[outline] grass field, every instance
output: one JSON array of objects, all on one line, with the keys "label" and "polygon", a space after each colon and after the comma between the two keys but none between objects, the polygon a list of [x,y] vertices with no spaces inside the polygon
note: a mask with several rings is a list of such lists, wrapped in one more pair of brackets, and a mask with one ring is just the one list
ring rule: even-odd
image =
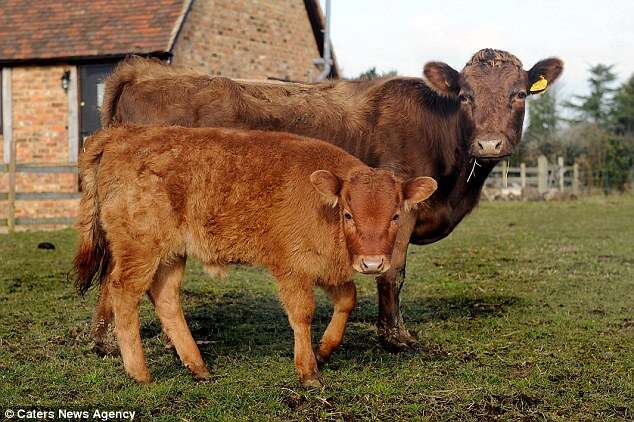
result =
[{"label": "grass field", "polygon": [[[88,330],[96,291],[80,299],[66,279],[77,238],[73,230],[0,235],[0,409],[13,408],[131,409],[144,420],[153,416],[168,420],[240,419],[245,420],[367,419],[384,420],[632,420],[634,416],[634,196],[618,196],[561,203],[484,203],[447,239],[428,247],[410,247],[409,266],[402,299],[406,322],[422,342],[420,351],[395,355],[380,349],[373,324],[377,313],[374,280],[358,278],[359,300],[342,347],[322,371],[326,389],[310,392],[299,387],[292,361],[292,335],[269,275],[257,269],[235,268],[225,280],[209,279],[196,262],[189,262],[183,303],[195,338],[206,341],[201,350],[214,376],[210,382],[195,383],[172,351],[165,350],[160,338],[160,326],[147,300],[142,307],[142,333],[146,355],[155,383],[139,386],[126,377],[119,356],[101,358],[92,353]],[[322,294],[314,326],[316,340],[326,326],[331,308]],[[35,248],[41,240],[55,243],[54,252]]]}]

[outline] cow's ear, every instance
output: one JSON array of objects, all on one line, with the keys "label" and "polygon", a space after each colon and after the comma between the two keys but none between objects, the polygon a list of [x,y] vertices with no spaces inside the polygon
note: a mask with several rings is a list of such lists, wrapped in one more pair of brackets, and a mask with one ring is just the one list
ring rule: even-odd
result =
[{"label": "cow's ear", "polygon": [[458,95],[460,90],[459,81],[459,72],[443,62],[429,62],[424,67],[423,73],[428,85],[441,95],[452,96]]},{"label": "cow's ear", "polygon": [[429,198],[437,189],[437,184],[436,180],[430,177],[418,177],[407,180],[403,185],[403,189],[404,207],[406,211],[412,208],[417,204]]},{"label": "cow's ear", "polygon": [[553,83],[560,75],[563,70],[563,61],[557,58],[549,58],[540,61],[533,66],[528,72],[528,90],[530,94],[537,94],[545,91],[549,85]]},{"label": "cow's ear", "polygon": [[327,170],[320,170],[313,172],[310,176],[310,180],[312,184],[325,200],[334,207],[337,204],[342,184],[339,178]]}]

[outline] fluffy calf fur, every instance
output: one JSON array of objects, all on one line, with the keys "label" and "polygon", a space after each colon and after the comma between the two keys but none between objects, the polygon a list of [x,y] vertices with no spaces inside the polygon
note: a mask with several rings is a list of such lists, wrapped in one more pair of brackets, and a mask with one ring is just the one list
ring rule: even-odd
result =
[{"label": "fluffy calf fur", "polygon": [[[167,334],[185,365],[198,378],[207,378],[208,372],[183,316],[179,294],[187,255],[196,256],[204,265],[215,267],[238,263],[263,266],[273,274],[279,283],[279,293],[295,335],[295,363],[303,384],[319,386],[317,360],[326,359],[341,342],[347,317],[355,305],[355,289],[350,280],[355,255],[361,257],[358,268],[373,264],[378,273],[383,267],[376,264],[377,251],[391,253],[396,235],[400,210],[428,198],[437,186],[431,178],[415,178],[403,184],[390,172],[372,169],[337,147],[317,140],[310,142],[290,134],[213,129],[123,127],[105,130],[90,138],[79,161],[83,185],[80,222],[80,244],[75,261],[80,289],[85,290],[96,279],[110,296],[106,314],[114,313],[115,330],[126,370],[138,382],[150,382],[150,377],[143,355],[139,329],[138,303],[145,293],[149,294]],[[335,313],[314,356],[311,344],[310,325],[314,308],[313,288],[315,284],[323,287],[334,302]],[[380,255],[385,268],[389,267],[389,255]]]}]

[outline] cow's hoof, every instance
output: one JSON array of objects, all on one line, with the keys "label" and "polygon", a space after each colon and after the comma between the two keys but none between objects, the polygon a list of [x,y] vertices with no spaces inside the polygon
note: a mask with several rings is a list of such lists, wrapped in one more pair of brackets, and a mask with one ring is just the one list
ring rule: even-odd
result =
[{"label": "cow's hoof", "polygon": [[402,352],[413,351],[419,349],[419,343],[405,328],[400,329],[380,330],[379,333],[379,339],[380,343],[385,350],[395,353]]},{"label": "cow's hoof", "polygon": [[319,389],[323,388],[323,385],[320,380],[316,377],[314,378],[309,378],[302,380],[302,385],[306,388],[319,388]]}]

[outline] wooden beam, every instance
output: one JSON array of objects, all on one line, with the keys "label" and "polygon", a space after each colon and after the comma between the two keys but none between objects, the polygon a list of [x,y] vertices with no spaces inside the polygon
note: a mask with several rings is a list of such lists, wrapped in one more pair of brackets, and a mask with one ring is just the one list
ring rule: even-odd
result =
[{"label": "wooden beam", "polygon": [[77,66],[72,66],[70,69],[70,77],[68,91],[68,161],[75,164],[78,160],[79,138],[79,111]]},{"label": "wooden beam", "polygon": [[11,68],[2,68],[2,83],[3,135],[4,139],[3,150],[5,162],[8,162],[9,184],[8,189],[7,224],[9,233],[15,231],[15,204],[16,182],[16,145],[13,137],[12,104],[12,73]]},{"label": "wooden beam", "polygon": [[5,164],[8,164],[10,160],[12,136],[12,105],[11,74],[11,68],[4,67],[6,68],[2,68],[2,84],[1,88],[2,92],[2,108],[3,112],[1,117],[3,120],[3,160]]}]

